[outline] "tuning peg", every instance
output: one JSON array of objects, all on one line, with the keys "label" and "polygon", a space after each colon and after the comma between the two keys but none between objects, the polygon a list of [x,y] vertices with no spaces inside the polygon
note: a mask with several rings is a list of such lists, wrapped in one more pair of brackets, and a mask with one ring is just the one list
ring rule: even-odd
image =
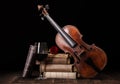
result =
[{"label": "tuning peg", "polygon": [[50,9],[48,4],[46,5],[45,6],[45,7],[47,10]]},{"label": "tuning peg", "polygon": [[43,5],[37,5],[38,10],[42,10],[40,9],[43,8]]},{"label": "tuning peg", "polygon": [[44,20],[44,17],[41,17],[41,20]]},{"label": "tuning peg", "polygon": [[39,15],[41,18],[41,20],[44,20],[44,18],[43,14],[39,14]]}]

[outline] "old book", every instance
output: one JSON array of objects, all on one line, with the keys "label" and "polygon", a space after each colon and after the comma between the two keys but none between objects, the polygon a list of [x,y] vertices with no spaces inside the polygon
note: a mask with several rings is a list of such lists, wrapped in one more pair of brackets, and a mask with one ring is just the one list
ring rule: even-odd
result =
[{"label": "old book", "polygon": [[49,64],[70,64],[70,58],[65,58],[53,57],[49,57],[46,59],[46,63]]},{"label": "old book", "polygon": [[54,57],[58,58],[56,57],[61,58],[68,58],[69,56],[69,54],[63,53],[53,54],[49,53],[48,56],[49,57]]},{"label": "old book", "polygon": [[60,78],[67,79],[76,79],[77,77],[77,72],[45,72],[43,73],[45,78],[59,78],[62,79]]},{"label": "old book", "polygon": [[[70,64],[71,63],[71,59],[69,55],[68,54],[60,53],[58,54],[48,54],[48,56],[46,60],[45,59],[46,64]],[[38,61],[36,61],[36,64],[39,65],[41,63]]]},{"label": "old book", "polygon": [[36,51],[36,46],[32,45],[30,45],[28,53],[25,64],[24,69],[22,75],[22,77],[26,77],[31,74],[31,70],[34,64],[35,60],[34,56]]},{"label": "old book", "polygon": [[73,64],[41,64],[39,70],[43,72],[72,72],[76,70]]}]

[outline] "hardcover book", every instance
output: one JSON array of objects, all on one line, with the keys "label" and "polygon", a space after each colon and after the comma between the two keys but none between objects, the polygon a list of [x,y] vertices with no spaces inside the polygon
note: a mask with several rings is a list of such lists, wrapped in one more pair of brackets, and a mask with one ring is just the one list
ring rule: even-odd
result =
[{"label": "hardcover book", "polygon": [[44,72],[44,77],[47,78],[56,78],[69,79],[76,79],[77,77],[77,72]]},{"label": "hardcover book", "polygon": [[39,69],[43,72],[49,71],[50,72],[71,72],[75,71],[75,68],[73,64],[41,64],[40,67],[42,69]]},{"label": "hardcover book", "polygon": [[[69,55],[68,54],[60,53],[58,54],[48,54],[48,56],[45,61],[46,64],[70,64],[71,63],[71,59]],[[40,61],[36,61],[36,64],[39,65],[40,63]]]},{"label": "hardcover book", "polygon": [[28,53],[25,64],[24,69],[22,75],[22,77],[26,77],[31,74],[31,70],[32,72],[31,68],[32,69],[35,62],[35,58],[34,57],[36,50],[36,46],[32,45],[30,45]]}]

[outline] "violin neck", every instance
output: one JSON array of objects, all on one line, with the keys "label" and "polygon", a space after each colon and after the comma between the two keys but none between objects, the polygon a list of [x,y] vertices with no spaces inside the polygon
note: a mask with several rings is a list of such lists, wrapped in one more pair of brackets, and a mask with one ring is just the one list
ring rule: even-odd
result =
[{"label": "violin neck", "polygon": [[47,19],[51,24],[58,32],[59,34],[60,32],[60,34],[70,46],[70,47],[74,48],[77,44],[64,30],[50,17],[48,13],[47,15],[44,16],[47,18]]}]

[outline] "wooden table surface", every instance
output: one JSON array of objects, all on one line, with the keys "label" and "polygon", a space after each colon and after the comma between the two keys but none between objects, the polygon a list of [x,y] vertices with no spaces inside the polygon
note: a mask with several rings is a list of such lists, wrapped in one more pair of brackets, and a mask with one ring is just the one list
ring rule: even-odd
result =
[{"label": "wooden table surface", "polygon": [[36,78],[27,78],[23,79],[21,76],[21,72],[6,72],[8,73],[4,72],[6,73],[1,72],[0,75],[0,84],[120,84],[120,72],[108,73],[101,73],[96,77],[92,79],[86,79],[82,78],[76,79],[48,79],[40,80],[36,80]]}]

